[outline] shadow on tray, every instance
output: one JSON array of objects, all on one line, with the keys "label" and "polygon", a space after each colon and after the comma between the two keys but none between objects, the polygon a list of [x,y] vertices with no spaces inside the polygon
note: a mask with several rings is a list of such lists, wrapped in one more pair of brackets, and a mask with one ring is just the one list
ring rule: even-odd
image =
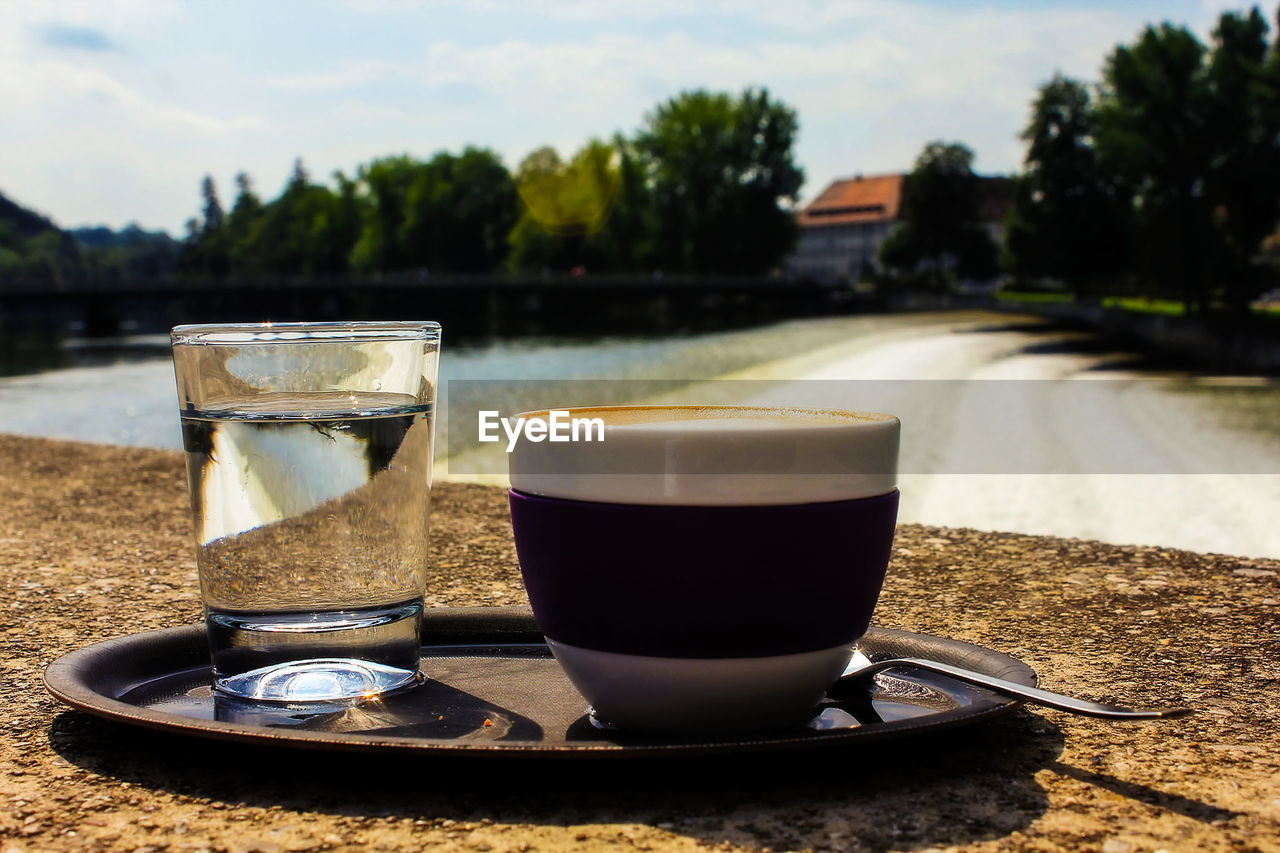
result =
[{"label": "shadow on tray", "polygon": [[806,847],[843,833],[869,848],[957,844],[1003,836],[1026,827],[1047,810],[1047,796],[1034,774],[1057,765],[1064,744],[1061,731],[1046,719],[1019,709],[997,720],[906,739],[800,751],[672,758],[588,758],[579,760],[321,752],[217,742],[134,728],[69,710],[56,717],[50,731],[50,744],[65,760],[90,771],[157,790],[240,805],[348,815],[567,825],[641,822],[711,843],[741,839],[743,833],[775,849]]}]

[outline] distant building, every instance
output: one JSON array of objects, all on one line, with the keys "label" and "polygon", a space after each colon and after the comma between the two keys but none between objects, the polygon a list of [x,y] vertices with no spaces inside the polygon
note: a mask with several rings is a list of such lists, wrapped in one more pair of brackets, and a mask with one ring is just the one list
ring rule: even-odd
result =
[{"label": "distant building", "polygon": [[901,202],[904,174],[874,176],[861,176],[835,181],[797,215],[800,232],[795,252],[787,261],[787,269],[795,276],[825,281],[847,279],[854,280],[875,268],[875,261],[881,242],[897,222]]},{"label": "distant building", "polygon": [[[872,176],[856,175],[852,178],[836,180],[797,215],[800,231],[795,252],[786,260],[786,268],[793,276],[823,281],[856,280],[876,270],[880,245],[899,219],[905,174]],[[982,177],[979,218],[997,244],[1003,239],[1002,223],[1010,202],[1011,180],[1004,177]]]}]

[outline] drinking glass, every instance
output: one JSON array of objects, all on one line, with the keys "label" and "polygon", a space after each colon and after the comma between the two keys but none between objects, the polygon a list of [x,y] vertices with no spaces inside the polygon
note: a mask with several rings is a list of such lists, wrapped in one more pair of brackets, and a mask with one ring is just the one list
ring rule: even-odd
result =
[{"label": "drinking glass", "polygon": [[202,596],[216,691],[244,699],[297,703],[342,702],[380,695],[417,684],[427,548],[440,325],[430,322],[343,322],[180,326],[172,329],[172,343]]}]

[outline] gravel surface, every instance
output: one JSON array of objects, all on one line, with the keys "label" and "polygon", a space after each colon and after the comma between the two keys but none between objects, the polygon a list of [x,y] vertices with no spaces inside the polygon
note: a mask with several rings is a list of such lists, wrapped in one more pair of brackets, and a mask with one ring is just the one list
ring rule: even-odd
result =
[{"label": "gravel surface", "polygon": [[[902,526],[877,622],[976,642],[1021,657],[1040,672],[1045,687],[1133,705],[1186,703],[1200,712],[1181,721],[1120,725],[1023,708],[989,723],[894,744],[769,757],[575,764],[388,758],[281,751],[206,742],[124,727],[63,708],[39,685],[42,667],[67,650],[134,631],[196,622],[200,612],[182,464],[175,453],[0,436],[0,560],[7,581],[0,622],[5,641],[0,684],[0,852],[73,850],[180,851],[676,849],[831,850],[1003,849],[1128,851],[1210,849],[1280,849],[1280,562],[962,529]],[[435,492],[429,606],[524,603],[501,490],[444,482]]]}]

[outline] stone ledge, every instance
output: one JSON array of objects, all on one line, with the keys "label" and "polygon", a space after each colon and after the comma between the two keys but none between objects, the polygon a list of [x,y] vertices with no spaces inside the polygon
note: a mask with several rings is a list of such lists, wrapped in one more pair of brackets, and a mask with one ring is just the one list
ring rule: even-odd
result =
[{"label": "stone ledge", "polygon": [[[97,720],[55,704],[39,686],[42,666],[69,649],[127,632],[198,621],[199,604],[182,465],[178,454],[0,436],[0,560],[7,584],[0,615],[5,714],[0,743],[0,850],[417,850],[430,846],[475,850],[615,849],[1091,849],[1112,853],[1162,849],[1280,849],[1280,562],[1002,533],[903,525],[876,619],[880,624],[955,637],[1012,653],[1037,668],[1046,687],[1129,704],[1186,703],[1200,712],[1180,722],[1120,725],[1024,709],[989,723],[896,744],[790,756],[708,761],[566,764],[395,759],[253,749],[160,735]],[[442,483],[435,494],[429,605],[524,604],[502,492],[488,487]]]}]

